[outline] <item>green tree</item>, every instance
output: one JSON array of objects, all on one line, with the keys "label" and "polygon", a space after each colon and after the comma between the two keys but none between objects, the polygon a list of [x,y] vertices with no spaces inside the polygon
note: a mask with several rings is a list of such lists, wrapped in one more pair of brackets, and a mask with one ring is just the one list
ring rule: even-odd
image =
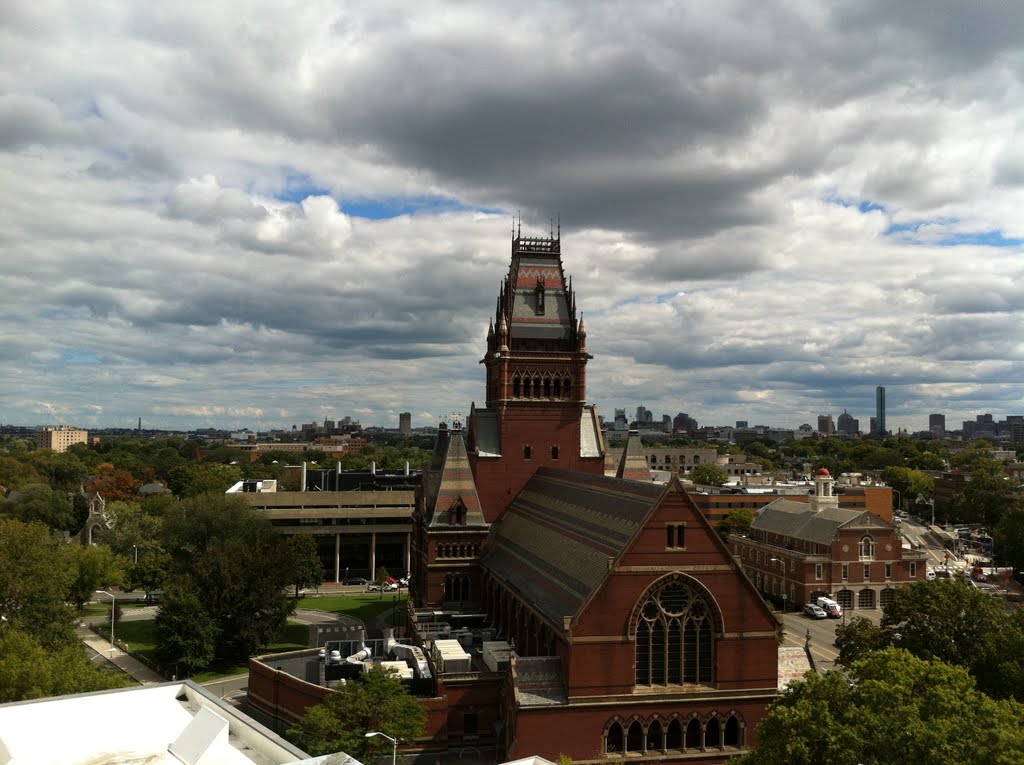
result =
[{"label": "green tree", "polygon": [[165,670],[177,676],[190,675],[207,667],[214,658],[219,632],[217,625],[207,612],[198,593],[186,578],[169,587],[164,594],[155,620],[154,629],[158,660]]},{"label": "green tree", "polygon": [[1024,571],[1024,500],[1018,499],[1004,514],[996,528],[992,533],[994,540],[993,552],[1003,561],[1016,571]]},{"label": "green tree", "polygon": [[101,670],[90,662],[79,645],[72,643],[54,647],[45,646],[28,633],[10,626],[2,626],[0,630],[0,703],[4,703],[51,696],[95,691],[130,685],[126,677]]},{"label": "green tree", "polygon": [[12,519],[0,518],[0,613],[5,619],[3,624],[24,631],[50,649],[74,642],[74,615],[66,601],[77,571],[66,544],[51,537],[48,528],[40,523],[25,523]]},{"label": "green tree", "polygon": [[854,664],[848,677],[833,671],[823,677],[809,672],[805,679],[790,686],[770,709],[758,728],[759,747],[735,761],[739,765],[855,765],[862,762],[877,765],[901,765],[906,762],[1011,764],[1024,761],[1024,707],[1015,701],[996,701],[975,689],[973,680],[964,669],[937,661],[923,661],[900,649],[888,648],[871,654]]},{"label": "green tree", "polygon": [[313,587],[319,588],[324,580],[324,568],[318,553],[315,539],[308,535],[293,535],[285,538],[285,550],[288,579],[295,589],[295,597],[299,597],[299,589]]},{"label": "green tree", "polygon": [[969,479],[963,491],[954,497],[950,510],[954,518],[967,522],[978,522],[994,528],[1013,503],[1009,493],[1010,486],[1003,462],[987,458],[978,458],[972,461],[969,473]]},{"label": "green tree", "polygon": [[836,662],[850,668],[853,663],[865,657],[872,652],[890,646],[890,633],[864,617],[854,616],[849,621],[837,626],[835,644],[840,649]]},{"label": "green tree", "polygon": [[234,484],[241,480],[242,472],[240,468],[234,465],[229,465],[209,463],[181,465],[172,469],[169,479],[169,487],[176,496],[183,497],[194,497],[209,493],[222,494]]},{"label": "green tree", "polygon": [[994,637],[1008,627],[1008,615],[1003,604],[959,578],[915,582],[898,589],[894,601],[885,607],[880,624],[882,630],[889,633],[892,645],[909,651],[921,659],[935,659],[965,668],[972,673],[983,691],[988,691],[999,686],[998,677],[1001,660]]},{"label": "green tree", "polygon": [[709,463],[696,466],[691,470],[690,478],[696,485],[715,486],[722,486],[727,482],[729,477],[727,471],[719,465]]},{"label": "green tree", "polygon": [[43,478],[28,461],[9,455],[0,455],[0,484],[10,491],[19,490],[29,485],[43,483]]},{"label": "green tree", "polygon": [[164,552],[140,555],[139,560],[130,564],[126,567],[125,578],[122,586],[129,591],[140,588],[147,592],[165,587],[168,581],[171,564],[171,556]]},{"label": "green tree", "polygon": [[67,599],[81,609],[97,589],[120,586],[127,561],[114,553],[108,546],[101,544],[85,547],[75,544],[68,546],[67,551],[74,565],[75,576],[68,591]]},{"label": "green tree", "polygon": [[113,502],[107,504],[107,510],[117,518],[113,529],[103,530],[102,539],[115,553],[133,562],[138,558],[161,554],[163,549],[159,541],[164,519],[148,512],[139,503]]},{"label": "green tree", "polygon": [[376,757],[391,752],[391,744],[380,737],[366,738],[365,733],[372,731],[382,732],[403,743],[411,743],[424,734],[426,726],[426,710],[408,694],[399,680],[379,667],[373,667],[356,681],[339,687],[319,705],[308,709],[302,721],[289,732],[308,753],[318,755],[342,751],[363,762],[372,762]]},{"label": "green tree", "polygon": [[190,580],[207,614],[219,627],[215,657],[217,663],[229,665],[245,660],[259,648],[272,642],[284,627],[294,604],[285,589],[289,584],[286,541],[244,498],[236,495],[206,494],[181,501],[171,512],[164,523],[163,545],[172,557],[172,581]]},{"label": "green tree", "polygon": [[4,513],[27,523],[40,522],[52,529],[59,531],[69,531],[75,523],[75,518],[72,501],[66,491],[52,489],[44,484],[32,484],[20,490],[16,498],[8,500],[4,506]]},{"label": "green tree", "polygon": [[741,534],[745,535],[749,530],[754,519],[754,513],[750,509],[744,508],[732,508],[718,527],[724,537],[730,534]]}]

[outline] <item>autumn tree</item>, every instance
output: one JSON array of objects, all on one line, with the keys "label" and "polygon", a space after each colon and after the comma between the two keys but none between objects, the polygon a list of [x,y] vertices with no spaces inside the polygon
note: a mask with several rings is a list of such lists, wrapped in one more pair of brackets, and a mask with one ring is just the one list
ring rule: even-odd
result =
[{"label": "autumn tree", "polygon": [[99,493],[107,502],[116,501],[130,501],[137,498],[137,491],[141,483],[131,472],[108,463],[98,465],[96,475],[85,486],[86,491],[90,493]]},{"label": "autumn tree", "polygon": [[365,738],[367,731],[382,732],[402,743],[411,743],[424,734],[426,726],[426,711],[405,689],[400,680],[379,667],[373,667],[357,680],[338,687],[319,705],[309,708],[301,722],[289,732],[307,752],[316,756],[342,751],[363,762],[372,762],[379,756],[391,751],[391,744],[379,737]]}]

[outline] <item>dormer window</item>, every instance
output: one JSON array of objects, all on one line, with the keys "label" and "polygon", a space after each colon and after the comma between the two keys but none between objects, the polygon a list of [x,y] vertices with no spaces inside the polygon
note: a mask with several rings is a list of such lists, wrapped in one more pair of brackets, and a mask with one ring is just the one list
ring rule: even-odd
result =
[{"label": "dormer window", "polygon": [[537,315],[543,315],[545,312],[545,289],[543,281],[539,279],[534,290],[536,311]]}]

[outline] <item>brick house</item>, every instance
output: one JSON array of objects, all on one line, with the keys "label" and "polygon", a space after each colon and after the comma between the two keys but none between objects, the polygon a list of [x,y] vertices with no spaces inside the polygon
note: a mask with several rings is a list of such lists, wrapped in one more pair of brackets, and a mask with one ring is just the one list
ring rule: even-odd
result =
[{"label": "brick house", "polygon": [[744,570],[760,591],[796,607],[821,595],[831,595],[846,609],[869,609],[883,607],[893,599],[897,587],[926,577],[926,555],[924,551],[905,549],[897,528],[870,511],[840,507],[833,489],[834,480],[823,467],[815,478],[816,492],[806,503],[780,498],[766,505],[757,515],[747,537],[731,535],[730,543]]}]

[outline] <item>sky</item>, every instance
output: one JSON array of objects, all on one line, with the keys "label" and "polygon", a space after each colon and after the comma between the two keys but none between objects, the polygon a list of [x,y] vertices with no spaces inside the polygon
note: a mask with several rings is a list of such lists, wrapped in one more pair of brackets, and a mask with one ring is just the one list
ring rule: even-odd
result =
[{"label": "sky", "polygon": [[560,219],[563,260],[588,328],[588,400],[610,419],[616,408],[688,413],[704,425],[736,422],[791,427],[848,410],[867,429],[877,385],[886,385],[889,429],[924,430],[929,412],[945,413],[950,429],[984,411],[998,418],[1024,413],[1024,51],[1019,0],[906,2],[443,2],[63,2],[4,0],[0,16],[0,424],[114,427],[265,429],[345,417],[392,428],[408,410],[415,426],[433,425],[484,401],[482,357],[495,298],[508,269],[513,219],[521,218],[523,235],[544,235]]}]

